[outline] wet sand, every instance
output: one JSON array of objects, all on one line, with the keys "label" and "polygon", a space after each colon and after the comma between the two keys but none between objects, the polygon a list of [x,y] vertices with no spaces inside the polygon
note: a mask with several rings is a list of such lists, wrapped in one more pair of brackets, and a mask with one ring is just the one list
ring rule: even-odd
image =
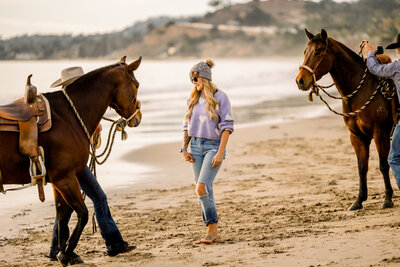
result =
[{"label": "wet sand", "polygon": [[[194,241],[202,238],[206,230],[201,219],[201,212],[194,189],[191,166],[182,159],[179,151],[180,143],[171,143],[147,147],[123,156],[126,161],[154,166],[154,171],[148,173],[148,178],[129,188],[107,191],[109,202],[113,216],[126,240],[137,245],[136,251],[114,257],[106,257],[104,243],[99,232],[92,234],[91,221],[86,227],[76,250],[88,266],[306,266],[400,266],[400,205],[399,192],[396,187],[393,200],[395,205],[392,209],[380,209],[384,199],[384,184],[379,169],[377,153],[372,143],[368,179],[369,197],[361,211],[347,211],[348,207],[355,201],[358,193],[358,174],[355,155],[349,141],[349,134],[341,118],[330,116],[322,118],[248,128],[237,129],[229,141],[227,157],[215,182],[214,189],[219,217],[220,243],[209,245],[193,245]],[[55,262],[50,262],[43,256],[48,252],[51,230],[55,212],[53,205],[36,204],[28,209],[20,210],[2,220],[15,225],[19,236],[11,235],[0,238],[0,266],[60,266]],[[392,177],[392,185],[396,186]]]}]

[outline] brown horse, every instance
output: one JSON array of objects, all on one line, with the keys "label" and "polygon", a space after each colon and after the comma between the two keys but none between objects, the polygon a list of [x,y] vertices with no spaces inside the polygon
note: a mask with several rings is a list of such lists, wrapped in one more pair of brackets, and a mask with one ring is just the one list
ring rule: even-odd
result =
[{"label": "brown horse", "polygon": [[[51,106],[52,128],[48,131],[39,134],[39,144],[44,148],[46,163],[47,175],[46,180],[52,183],[56,203],[57,219],[59,223],[59,247],[61,252],[58,256],[61,263],[65,266],[69,264],[82,263],[80,257],[73,252],[80,238],[82,231],[88,220],[88,211],[85,205],[77,178],[77,174],[81,173],[87,164],[89,153],[89,142],[88,137],[62,90],[44,94]],[[125,56],[119,63],[95,70],[84,75],[65,89],[88,131],[89,136],[93,134],[95,129],[108,107],[114,108],[122,117],[127,118],[136,113],[134,117],[127,122],[130,127],[136,126],[141,122],[140,103],[137,99],[137,93],[139,85],[133,73],[139,66],[141,62],[141,57],[129,65],[125,64]],[[18,141],[18,133],[10,132],[0,132],[0,169],[4,184],[26,184],[31,182],[29,171],[29,159],[20,155]],[[69,214],[71,207],[77,214],[78,220],[73,232],[69,239],[67,233]]]},{"label": "brown horse", "polygon": [[[388,100],[380,93],[375,96],[370,104],[362,111],[350,116],[344,116],[344,121],[350,132],[350,137],[351,143],[357,156],[359,177],[360,181],[359,186],[359,194],[357,199],[353,205],[349,207],[349,210],[356,210],[362,208],[362,202],[366,200],[368,195],[367,188],[367,177],[369,153],[369,146],[373,138],[379,155],[380,169],[383,176],[385,187],[385,198],[382,208],[389,208],[393,207],[392,197],[393,191],[390,181],[389,174],[389,166],[387,160],[390,147],[390,135],[394,122],[393,122],[391,101]],[[327,36],[326,30],[322,30],[321,33],[315,35],[305,30],[309,40],[304,53],[304,62],[296,79],[299,90],[308,91],[316,81],[329,72],[338,90],[342,97],[353,93],[360,83],[362,79],[366,66],[365,62],[361,57],[341,43]],[[345,115],[358,110],[365,105],[375,91],[379,82],[377,77],[367,72],[364,80],[358,92],[347,100],[342,100],[342,110]]]}]

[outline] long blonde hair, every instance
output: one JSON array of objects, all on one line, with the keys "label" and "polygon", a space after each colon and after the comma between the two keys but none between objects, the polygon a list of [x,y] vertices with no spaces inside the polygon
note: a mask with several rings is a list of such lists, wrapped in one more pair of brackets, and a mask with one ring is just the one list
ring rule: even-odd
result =
[{"label": "long blonde hair", "polygon": [[[202,79],[203,88],[204,94],[204,98],[206,102],[206,108],[207,112],[209,115],[210,119],[212,119],[216,121],[218,121],[218,116],[216,111],[219,110],[219,105],[218,101],[214,98],[214,94],[217,90],[217,86],[207,79],[201,78],[198,79]],[[185,120],[188,121],[190,118],[192,114],[194,105],[199,101],[200,96],[202,92],[198,90],[197,89],[195,85],[190,95],[190,99],[188,105],[188,111],[185,116]]]}]

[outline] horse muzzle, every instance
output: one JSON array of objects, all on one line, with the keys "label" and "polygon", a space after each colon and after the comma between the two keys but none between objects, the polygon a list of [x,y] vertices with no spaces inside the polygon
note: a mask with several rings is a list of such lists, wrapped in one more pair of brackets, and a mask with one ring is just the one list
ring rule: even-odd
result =
[{"label": "horse muzzle", "polygon": [[302,75],[302,71],[301,70],[299,74],[296,78],[296,83],[298,87],[298,89],[304,91],[308,91],[310,88],[312,84],[312,79],[307,77],[305,76],[307,75]]},{"label": "horse muzzle", "polygon": [[140,122],[141,122],[142,114],[140,109],[138,109],[135,111],[135,115],[129,120],[127,125],[130,127],[135,127],[139,126]]}]

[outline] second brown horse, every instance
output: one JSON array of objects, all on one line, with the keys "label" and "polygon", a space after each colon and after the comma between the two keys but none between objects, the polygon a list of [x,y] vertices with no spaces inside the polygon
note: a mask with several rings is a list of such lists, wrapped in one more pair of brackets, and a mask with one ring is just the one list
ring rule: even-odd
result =
[{"label": "second brown horse", "polygon": [[[389,166],[387,160],[390,147],[390,135],[394,123],[393,121],[391,101],[386,99],[382,94],[378,93],[371,103],[362,111],[353,116],[344,116],[344,121],[350,132],[350,140],[358,159],[359,187],[359,194],[357,199],[349,208],[349,210],[356,210],[362,208],[362,202],[366,200],[368,196],[367,185],[367,177],[370,143],[373,138],[379,155],[380,170],[383,176],[385,187],[385,198],[382,207],[387,208],[393,207],[392,197],[393,191],[390,181],[389,174]],[[345,96],[351,94],[357,87],[362,79],[366,67],[365,63],[361,57],[341,43],[327,36],[326,30],[322,30],[321,33],[314,35],[306,30],[306,34],[309,40],[306,48],[304,52],[304,61],[296,80],[299,89],[305,91],[309,90],[315,82],[329,72],[341,96]],[[342,100],[342,111],[346,114],[356,111],[363,107],[377,88],[379,82],[377,77],[367,72],[365,79],[359,91],[347,101]]]}]

